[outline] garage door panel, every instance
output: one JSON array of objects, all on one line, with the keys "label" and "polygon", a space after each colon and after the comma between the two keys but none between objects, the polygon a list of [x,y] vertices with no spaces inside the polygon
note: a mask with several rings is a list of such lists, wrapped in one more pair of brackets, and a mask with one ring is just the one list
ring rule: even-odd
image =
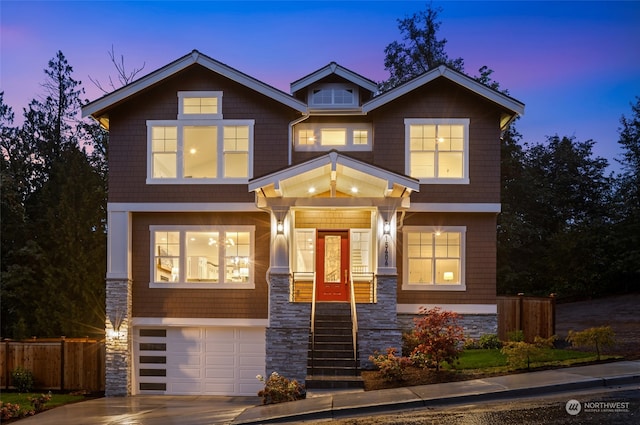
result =
[{"label": "garage door panel", "polygon": [[[242,395],[255,396],[264,385],[254,377],[265,374],[265,329],[241,327],[237,328],[221,327],[148,329],[144,331],[145,336],[136,345],[136,391],[140,393],[188,395],[198,394],[211,395]],[[161,364],[153,365],[159,372],[149,370],[141,361],[150,356],[167,358]],[[161,368],[166,369],[164,374],[160,373]],[[156,351],[148,351],[149,347]]]},{"label": "garage door panel", "polygon": [[206,344],[206,351],[209,353],[221,353],[234,354],[236,349],[236,344],[232,343],[210,342]]},{"label": "garage door panel", "polygon": [[227,379],[233,380],[236,376],[236,370],[227,368],[206,368],[205,373],[207,378],[211,378],[218,379],[222,380]]}]

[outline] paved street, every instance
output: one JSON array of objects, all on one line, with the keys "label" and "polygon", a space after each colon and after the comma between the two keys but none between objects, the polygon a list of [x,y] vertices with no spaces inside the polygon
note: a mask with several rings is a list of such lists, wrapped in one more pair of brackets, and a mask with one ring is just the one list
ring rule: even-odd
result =
[{"label": "paved street", "polygon": [[[604,390],[600,389],[587,391],[571,392],[531,398],[526,397],[481,403],[449,405],[402,411],[390,414],[370,416],[356,416],[342,419],[307,421],[301,422],[309,425],[318,424],[347,425],[424,425],[432,424],[445,425],[522,425],[526,424],[547,425],[573,424],[588,425],[640,424],[640,387],[631,385]],[[628,411],[610,412],[584,412],[587,403],[612,402],[628,403]],[[566,405],[569,400],[576,400],[581,403],[582,411],[576,415],[567,414]]]}]

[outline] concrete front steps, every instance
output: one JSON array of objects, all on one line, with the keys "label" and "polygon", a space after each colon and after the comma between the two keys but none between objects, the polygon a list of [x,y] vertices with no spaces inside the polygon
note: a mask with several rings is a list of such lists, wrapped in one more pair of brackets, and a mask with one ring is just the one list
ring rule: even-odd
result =
[{"label": "concrete front steps", "polygon": [[360,375],[360,367],[358,357],[354,355],[350,305],[347,303],[327,302],[316,303],[315,332],[315,344],[309,337],[308,364],[306,382],[306,389],[364,389],[364,383]]}]

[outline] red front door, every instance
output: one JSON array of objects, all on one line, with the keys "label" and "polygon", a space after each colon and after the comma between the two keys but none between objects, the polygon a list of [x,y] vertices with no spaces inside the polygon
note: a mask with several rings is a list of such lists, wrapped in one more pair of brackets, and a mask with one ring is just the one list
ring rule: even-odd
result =
[{"label": "red front door", "polygon": [[317,239],[316,264],[317,277],[316,286],[316,299],[319,301],[349,301],[349,232],[345,230],[333,231],[327,231],[319,230]]}]

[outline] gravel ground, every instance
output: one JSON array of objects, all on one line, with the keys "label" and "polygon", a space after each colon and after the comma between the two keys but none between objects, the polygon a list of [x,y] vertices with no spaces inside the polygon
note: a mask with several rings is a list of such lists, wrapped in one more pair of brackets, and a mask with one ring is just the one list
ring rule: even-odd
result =
[{"label": "gravel ground", "polygon": [[616,346],[603,350],[604,353],[623,355],[627,359],[640,359],[640,293],[637,293],[569,303],[557,303],[556,308],[556,333],[560,339],[566,338],[569,330],[580,331],[592,327],[607,325],[611,326],[615,334],[616,340]]}]

